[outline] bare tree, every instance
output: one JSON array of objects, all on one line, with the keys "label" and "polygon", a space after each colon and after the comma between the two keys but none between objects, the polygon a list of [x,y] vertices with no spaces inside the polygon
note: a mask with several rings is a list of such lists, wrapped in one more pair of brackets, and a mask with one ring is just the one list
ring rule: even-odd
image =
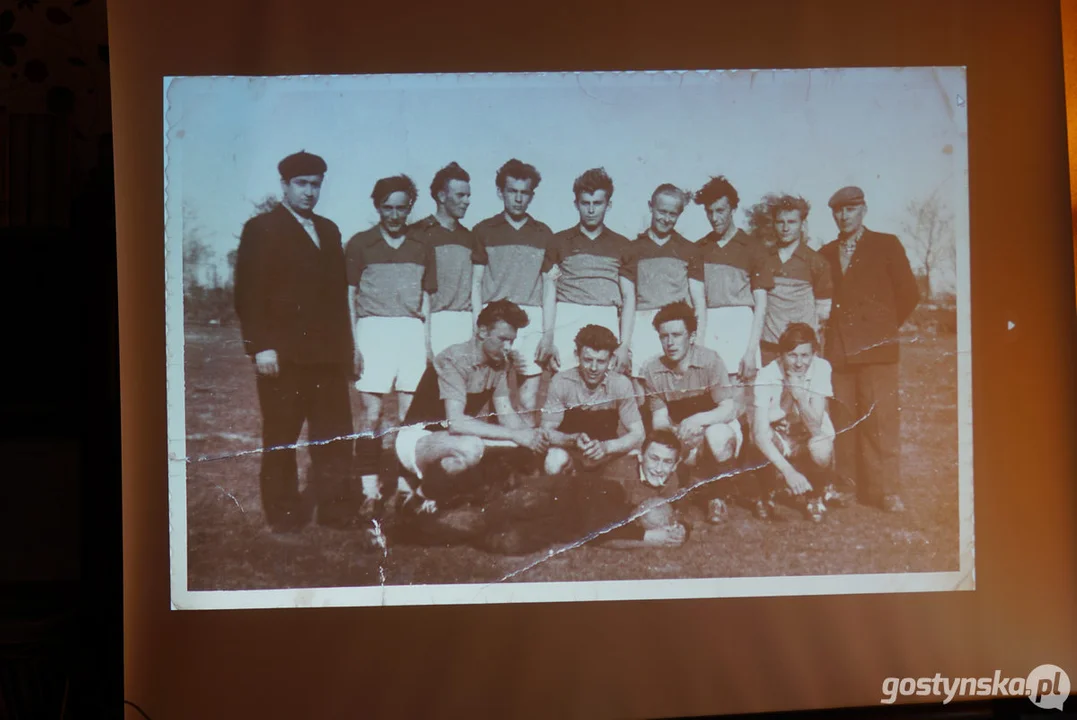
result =
[{"label": "bare tree", "polygon": [[183,256],[183,290],[185,295],[189,295],[193,289],[203,287],[202,275],[204,267],[212,264],[213,252],[209,245],[204,239],[204,231],[197,219],[196,212],[185,202],[183,208],[182,242]]},{"label": "bare tree", "polygon": [[280,205],[280,199],[271,194],[266,196],[254,204],[254,211],[253,215],[260,215],[271,211]]},{"label": "bare tree", "polygon": [[907,219],[903,225],[903,229],[914,255],[919,260],[921,273],[927,286],[933,294],[938,292],[939,273],[948,269],[952,270],[956,268],[956,248],[953,212],[933,193],[927,199],[910,201],[907,207]]}]

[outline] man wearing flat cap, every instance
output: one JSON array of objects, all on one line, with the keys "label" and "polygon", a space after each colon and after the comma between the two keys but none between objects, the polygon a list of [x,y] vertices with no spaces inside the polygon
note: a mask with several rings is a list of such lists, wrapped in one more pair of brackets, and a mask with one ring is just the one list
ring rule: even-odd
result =
[{"label": "man wearing flat cap", "polygon": [[352,421],[348,385],[354,373],[354,344],[348,306],[348,289],[340,231],[335,223],[314,213],[327,167],[323,158],[301,151],[283,159],[278,165],[283,199],[273,209],[250,219],[242,230],[235,268],[235,303],[246,351],[254,364],[263,424],[263,448],[260,478],[263,508],[269,526],[280,533],[302,529],[308,518],[299,494],[295,446],[306,422],[312,466],[308,485],[314,489],[319,525],[347,528],[355,514],[348,495],[351,454]]},{"label": "man wearing flat cap", "polygon": [[832,311],[825,333],[825,356],[832,365],[834,398],[845,417],[844,427],[856,426],[839,433],[836,449],[837,473],[855,480],[863,500],[891,513],[905,510],[898,492],[900,473],[899,329],[919,302],[919,290],[904,248],[897,236],[872,231],[863,226],[867,207],[862,189],[851,186],[839,189],[828,201],[839,232],[838,238],[819,250],[830,266],[834,290]]}]

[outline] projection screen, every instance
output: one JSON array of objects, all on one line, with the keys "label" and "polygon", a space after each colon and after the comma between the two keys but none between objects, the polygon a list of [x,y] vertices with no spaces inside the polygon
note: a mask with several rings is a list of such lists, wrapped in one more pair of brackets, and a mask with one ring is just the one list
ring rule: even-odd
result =
[{"label": "projection screen", "polygon": [[1012,698],[1017,710],[1070,705],[1061,674],[1077,672],[1075,555],[1073,263],[1057,2],[715,2],[704,6],[532,4],[148,3],[111,0],[109,14],[115,138],[123,451],[125,693],[152,717],[458,716],[659,717]]}]

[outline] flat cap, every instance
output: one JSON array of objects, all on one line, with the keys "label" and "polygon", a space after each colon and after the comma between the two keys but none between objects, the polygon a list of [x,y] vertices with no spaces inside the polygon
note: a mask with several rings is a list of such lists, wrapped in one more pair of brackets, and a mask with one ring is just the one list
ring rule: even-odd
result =
[{"label": "flat cap", "polygon": [[832,195],[828,203],[830,208],[836,208],[848,205],[861,204],[865,202],[863,191],[859,187],[853,186],[847,186],[840,189]]},{"label": "flat cap", "polygon": [[304,151],[290,155],[281,160],[278,167],[282,180],[288,181],[298,176],[315,175],[324,174],[327,169],[326,163],[321,157]]}]

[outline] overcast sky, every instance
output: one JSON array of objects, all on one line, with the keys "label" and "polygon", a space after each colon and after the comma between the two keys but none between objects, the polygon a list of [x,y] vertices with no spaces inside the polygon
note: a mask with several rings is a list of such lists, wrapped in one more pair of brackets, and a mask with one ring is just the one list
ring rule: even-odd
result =
[{"label": "overcast sky", "polygon": [[[472,203],[464,222],[469,226],[502,210],[493,185],[497,168],[511,156],[536,165],[543,177],[530,211],[557,231],[578,222],[571,191],[573,179],[588,167],[605,166],[616,186],[607,224],[631,238],[648,226],[647,202],[655,186],[668,181],[694,191],[712,175],[725,174],[740,191],[742,211],[769,191],[803,195],[812,205],[807,225],[815,247],[837,234],[825,201],[839,186],[858,184],[867,196],[869,228],[902,235],[909,202],[935,196],[957,215],[958,242],[967,243],[967,123],[964,69],[955,68],[489,75],[306,76],[271,78],[166,78],[167,236],[175,239],[196,231],[209,246],[221,272],[256,201],[281,190],[276,165],[282,157],[302,149],[323,156],[329,166],[317,212],[337,222],[346,238],[375,224],[377,216],[369,197],[375,179],[403,172],[411,176],[421,191],[411,219],[418,220],[435,209],[428,188],[435,170],[455,159],[472,175]],[[710,230],[701,207],[687,208],[676,228],[693,242]],[[184,229],[182,207],[191,221]]]}]

